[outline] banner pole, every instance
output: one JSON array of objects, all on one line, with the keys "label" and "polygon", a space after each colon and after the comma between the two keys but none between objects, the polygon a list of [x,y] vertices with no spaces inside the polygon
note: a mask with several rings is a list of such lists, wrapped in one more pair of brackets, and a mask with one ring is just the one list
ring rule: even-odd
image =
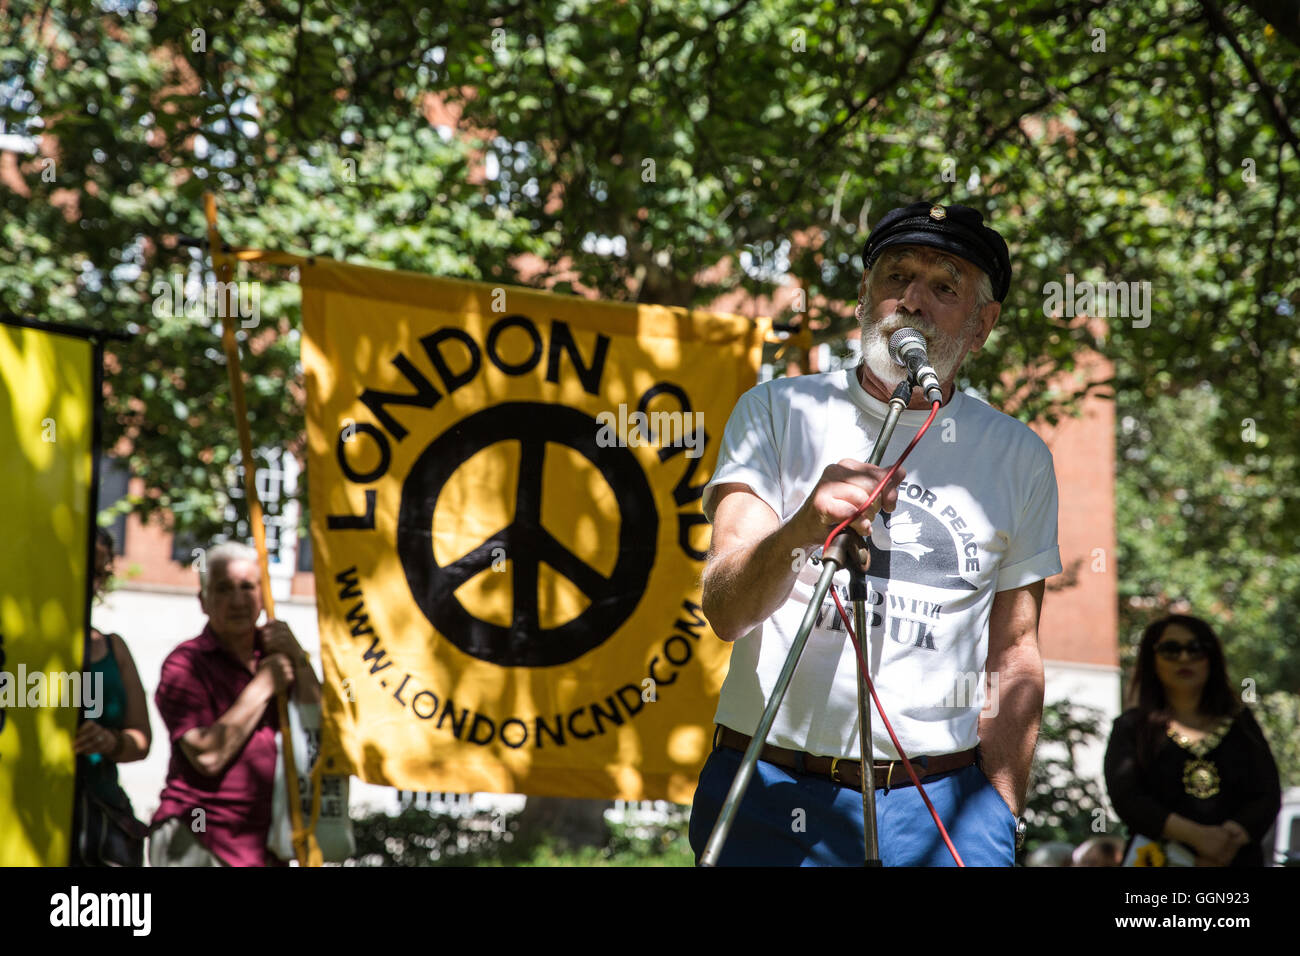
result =
[{"label": "banner pole", "polygon": [[[272,593],[262,509],[256,486],[256,465],[253,453],[239,355],[232,309],[222,307],[222,344],[226,356],[230,388],[243,466],[245,491],[250,525],[259,559],[263,597],[268,620],[275,620],[275,607]],[[301,866],[312,865],[309,846],[315,842],[303,827],[297,771],[289,719],[287,690],[276,694],[295,855]],[[204,206],[207,223],[209,249],[215,274],[222,289],[231,279],[233,270],[229,257],[224,253],[217,225],[216,196],[211,192],[204,192]]]}]

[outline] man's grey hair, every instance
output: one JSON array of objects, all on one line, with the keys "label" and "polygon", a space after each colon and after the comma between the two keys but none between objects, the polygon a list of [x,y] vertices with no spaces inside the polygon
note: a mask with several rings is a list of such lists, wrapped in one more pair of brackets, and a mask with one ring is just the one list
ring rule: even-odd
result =
[{"label": "man's grey hair", "polygon": [[994,301],[994,296],[989,275],[982,270],[978,270],[979,274],[979,278],[976,289],[976,293],[974,309],[978,311],[993,301]]},{"label": "man's grey hair", "polygon": [[209,599],[209,588],[213,577],[213,573],[217,567],[224,567],[233,561],[248,561],[258,564],[258,551],[247,545],[235,542],[228,542],[208,548],[200,565],[200,591],[205,601]]}]

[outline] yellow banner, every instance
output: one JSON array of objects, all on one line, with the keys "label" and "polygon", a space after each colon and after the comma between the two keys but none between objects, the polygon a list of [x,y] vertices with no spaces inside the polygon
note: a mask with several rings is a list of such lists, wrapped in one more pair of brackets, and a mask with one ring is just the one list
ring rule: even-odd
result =
[{"label": "yellow banner", "polygon": [[310,505],[325,687],[325,734],[336,764],[369,782],[413,790],[688,801],[711,744],[712,721],[729,651],[702,618],[699,585],[710,531],[699,507],[728,416],[740,394],[755,383],[767,323],[735,316],[599,302],[527,290],[349,266],[318,259],[302,268]]},{"label": "yellow banner", "polygon": [[67,865],[75,764],[72,743],[79,715],[81,669],[85,626],[90,529],[95,347],[82,338],[0,323],[0,448],[4,449],[4,463],[0,470],[0,500],[5,503],[4,542],[0,547],[0,822],[0,866]]}]

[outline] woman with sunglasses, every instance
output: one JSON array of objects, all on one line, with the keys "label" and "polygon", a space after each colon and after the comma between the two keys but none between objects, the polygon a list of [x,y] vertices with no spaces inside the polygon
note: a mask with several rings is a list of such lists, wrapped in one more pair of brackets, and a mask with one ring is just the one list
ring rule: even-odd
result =
[{"label": "woman with sunglasses", "polygon": [[1188,860],[1204,866],[1263,866],[1262,840],[1279,812],[1281,795],[1279,775],[1267,742],[1251,712],[1241,704],[1228,678],[1220,642],[1207,622],[1187,615],[1170,615],[1151,624],[1144,632],[1128,690],[1129,708],[1115,720],[1105,759],[1105,780],[1114,809],[1133,835],[1170,848],[1174,860],[1181,845]]}]

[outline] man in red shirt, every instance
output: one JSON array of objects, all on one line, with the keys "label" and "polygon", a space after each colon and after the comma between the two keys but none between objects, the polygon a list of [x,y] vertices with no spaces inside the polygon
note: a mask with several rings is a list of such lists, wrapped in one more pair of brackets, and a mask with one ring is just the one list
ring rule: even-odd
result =
[{"label": "man in red shirt", "polygon": [[267,850],[279,723],[274,699],[278,691],[292,687],[299,703],[319,703],[320,688],[307,656],[282,620],[256,626],[263,609],[257,552],[241,544],[223,544],[208,551],[199,598],[209,622],[200,636],[182,643],[165,659],[155,701],[167,727],[172,750],[168,775],[154,819],[149,852],[151,866],[281,865]]}]

